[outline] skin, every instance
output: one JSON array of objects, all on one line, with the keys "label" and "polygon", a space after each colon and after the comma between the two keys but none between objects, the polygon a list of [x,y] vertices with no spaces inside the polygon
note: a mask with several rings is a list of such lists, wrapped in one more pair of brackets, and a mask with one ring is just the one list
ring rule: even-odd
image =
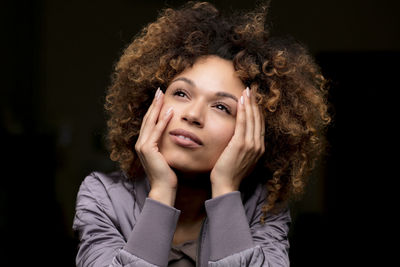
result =
[{"label": "skin", "polygon": [[[198,60],[192,68],[186,70],[174,78],[166,90],[164,98],[164,103],[161,113],[167,112],[168,107],[173,107],[174,114],[162,135],[160,139],[159,147],[161,152],[170,166],[179,170],[185,173],[195,173],[210,172],[224,149],[233,136],[235,125],[237,106],[237,101],[240,97],[244,87],[240,79],[235,76],[233,66],[231,62],[217,57],[209,57],[209,58]],[[195,134],[202,140],[203,144],[200,148],[190,149],[181,147],[172,142],[169,133],[172,129],[182,128]],[[228,97],[219,97],[214,95],[218,92],[230,93],[235,99]]]},{"label": "skin", "polygon": [[[211,197],[214,198],[238,190],[241,182],[252,170],[257,162],[264,152],[264,120],[251,92],[235,74],[232,62],[215,56],[208,56],[197,60],[194,65],[176,76],[169,85],[164,95],[161,90],[157,90],[154,99],[143,120],[138,140],[135,147],[151,185],[150,198],[179,209],[181,212],[174,238],[173,243],[177,244],[187,240],[195,239],[199,232],[202,220],[205,216],[204,201]],[[197,148],[187,148],[179,146],[172,142],[169,131],[181,128],[196,134],[204,144]],[[216,96],[217,91],[227,93],[233,97]]]}]

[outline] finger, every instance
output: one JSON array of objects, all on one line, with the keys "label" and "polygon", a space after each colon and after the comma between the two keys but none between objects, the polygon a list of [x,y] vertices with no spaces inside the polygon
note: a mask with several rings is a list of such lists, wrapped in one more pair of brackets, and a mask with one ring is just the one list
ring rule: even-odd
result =
[{"label": "finger", "polygon": [[159,99],[161,91],[160,88],[158,88],[154,96],[152,103],[148,109],[144,117],[143,118],[141,127],[141,131],[143,127],[146,123],[149,116],[152,112],[153,109],[155,105]]},{"label": "finger", "polygon": [[252,105],[253,105],[252,92],[251,93],[249,87],[247,87],[246,90],[245,104],[246,120],[246,125],[245,142],[248,144],[253,144],[254,142],[254,118]]},{"label": "finger", "polygon": [[252,104],[252,109],[254,117],[254,135],[253,137],[255,141],[255,145],[257,148],[261,148],[261,136],[263,132],[261,118],[260,109],[258,105],[255,100],[255,95],[254,93],[251,95],[253,103]]},{"label": "finger", "polygon": [[266,132],[265,123],[265,119],[262,108],[260,106],[259,109],[260,118],[261,130],[261,142],[262,152],[266,151],[265,150],[265,138]]},{"label": "finger", "polygon": [[148,115],[146,119],[142,125],[141,134],[143,134],[143,136],[149,136],[153,130],[155,126],[161,110],[163,103],[163,94],[160,90],[158,95],[151,110]]},{"label": "finger", "polygon": [[152,107],[151,112],[149,112],[146,123],[148,123],[152,125],[154,124],[155,125],[159,116],[161,109],[163,105],[164,99],[164,95],[162,91],[160,90],[159,90],[154,102],[154,104]]},{"label": "finger", "polygon": [[239,142],[244,143],[245,133],[246,122],[244,101],[245,99],[245,91],[243,91],[241,96],[237,104],[236,124],[233,138],[235,138]]},{"label": "finger", "polygon": [[153,143],[157,143],[165,129],[170,120],[173,116],[173,108],[171,107],[169,107],[165,113],[161,116],[160,115],[160,119],[150,134],[148,141],[148,142]]}]

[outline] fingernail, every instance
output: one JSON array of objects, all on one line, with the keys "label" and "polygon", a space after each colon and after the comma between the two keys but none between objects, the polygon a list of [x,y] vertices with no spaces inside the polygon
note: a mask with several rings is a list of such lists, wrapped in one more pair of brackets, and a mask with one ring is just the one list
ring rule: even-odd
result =
[{"label": "fingernail", "polygon": [[250,96],[250,92],[249,87],[246,87],[246,93],[249,98]]},{"label": "fingernail", "polygon": [[240,103],[243,104],[244,104],[244,99],[242,95],[240,98]]},{"label": "fingernail", "polygon": [[173,108],[171,106],[167,111],[165,115],[167,117],[171,112]]},{"label": "fingernail", "polygon": [[156,100],[158,100],[161,94],[161,92],[160,88],[158,88],[156,94]]}]

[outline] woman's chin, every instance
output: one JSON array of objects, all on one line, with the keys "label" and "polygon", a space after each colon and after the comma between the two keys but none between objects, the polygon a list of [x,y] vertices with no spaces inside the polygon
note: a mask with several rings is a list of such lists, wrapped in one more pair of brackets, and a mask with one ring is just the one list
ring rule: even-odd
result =
[{"label": "woman's chin", "polygon": [[169,158],[167,155],[166,160],[167,162],[170,167],[180,172],[185,173],[202,173],[211,171],[212,167],[206,161],[207,165],[200,160],[194,160],[187,156],[183,157],[179,157],[178,155],[171,155]]},{"label": "woman's chin", "polygon": [[163,155],[166,161],[170,167],[179,171],[183,173],[201,173],[210,172],[214,165],[204,154],[202,155],[198,153],[186,153],[182,151],[173,149],[160,149],[161,154]]},{"label": "woman's chin", "polygon": [[188,163],[190,162],[181,161],[174,160],[170,161],[167,161],[170,167],[180,172],[185,173],[203,173],[211,171],[211,169],[207,166],[201,166],[200,164],[196,164],[192,162]]}]

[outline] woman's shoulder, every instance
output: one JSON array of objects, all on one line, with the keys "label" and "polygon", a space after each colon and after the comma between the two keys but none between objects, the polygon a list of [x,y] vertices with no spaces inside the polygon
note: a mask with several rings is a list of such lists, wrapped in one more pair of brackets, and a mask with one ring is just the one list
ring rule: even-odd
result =
[{"label": "woman's shoulder", "polygon": [[95,171],[87,175],[81,184],[77,197],[76,204],[76,215],[74,221],[74,227],[77,228],[85,222],[108,221],[117,227],[120,232],[127,237],[131,230],[131,225],[133,225],[135,220],[134,216],[139,210],[138,202],[135,193],[136,192],[133,180],[127,179],[122,171],[118,171],[107,173]]},{"label": "woman's shoulder", "polygon": [[124,182],[130,181],[126,177],[124,173],[125,172],[118,170],[120,171],[116,171],[105,173],[107,172],[94,171],[90,173],[90,174],[86,176],[82,183],[87,185],[96,187],[100,185],[105,186],[103,187],[107,188],[120,185]]},{"label": "woman's shoulder", "polygon": [[243,204],[248,205],[251,203],[255,202],[259,202],[265,200],[267,193],[266,187],[264,183],[261,181],[248,179],[243,181],[239,189],[241,193]]},{"label": "woman's shoulder", "polygon": [[89,197],[101,202],[106,199],[112,199],[125,198],[131,196],[134,191],[134,182],[126,177],[126,175],[121,171],[116,171],[108,173],[96,171],[94,171],[85,177],[80,186],[78,194],[78,200],[82,197]]},{"label": "woman's shoulder", "polygon": [[118,187],[125,187],[133,184],[127,179],[122,171],[116,171],[108,173],[96,171],[92,171],[89,175],[88,174],[82,182],[80,189],[93,191],[108,191],[113,188]]}]

